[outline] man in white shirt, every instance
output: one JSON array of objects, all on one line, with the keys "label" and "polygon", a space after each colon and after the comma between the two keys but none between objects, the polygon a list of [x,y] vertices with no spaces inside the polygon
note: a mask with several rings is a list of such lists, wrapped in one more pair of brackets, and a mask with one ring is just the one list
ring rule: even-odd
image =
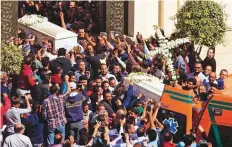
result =
[{"label": "man in white shirt", "polygon": [[25,114],[31,112],[31,107],[29,101],[30,98],[31,100],[31,96],[30,94],[26,94],[25,96],[25,100],[27,105],[27,108],[19,108],[20,104],[20,98],[16,97],[13,97],[11,101],[12,101],[12,107],[6,112],[5,117],[7,128],[6,126],[6,131],[7,135],[10,135],[15,133],[14,130],[14,125],[18,123],[21,123],[20,115],[23,114]]},{"label": "man in white shirt", "polygon": [[86,121],[91,122],[93,118],[93,112],[90,110],[89,109],[88,103],[87,102],[83,102],[85,103],[82,103],[83,113],[83,120],[88,120]]},{"label": "man in white shirt", "polygon": [[202,64],[198,62],[196,64],[195,62],[194,68],[194,72],[189,74],[187,78],[189,79],[192,78],[199,78],[201,80],[201,84],[203,85],[207,85],[205,84],[209,81],[208,80],[205,75],[201,72],[202,70]]},{"label": "man in white shirt", "polygon": [[17,146],[22,147],[32,147],[31,141],[30,141],[29,137],[28,137],[24,135],[23,135],[25,130],[25,126],[23,124],[19,123],[18,123],[16,124],[15,124],[14,128],[15,134],[8,136],[5,140],[3,147],[19,147]]},{"label": "man in white shirt", "polygon": [[99,76],[101,76],[103,81],[109,81],[109,77],[110,79],[111,77],[115,78],[116,82],[118,82],[115,76],[111,74],[108,72],[108,68],[106,64],[101,64],[101,69],[100,67],[101,71],[101,75]]},{"label": "man in white shirt", "polygon": [[209,65],[205,67],[204,74],[206,77],[207,78],[209,78],[209,76],[212,71],[212,67]]}]

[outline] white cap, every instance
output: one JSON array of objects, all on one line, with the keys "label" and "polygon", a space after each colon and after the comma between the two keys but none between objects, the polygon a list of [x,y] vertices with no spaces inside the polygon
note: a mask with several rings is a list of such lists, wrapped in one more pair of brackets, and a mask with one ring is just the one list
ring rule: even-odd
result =
[{"label": "white cap", "polygon": [[72,90],[77,88],[77,87],[75,82],[70,82],[69,85],[71,89]]}]

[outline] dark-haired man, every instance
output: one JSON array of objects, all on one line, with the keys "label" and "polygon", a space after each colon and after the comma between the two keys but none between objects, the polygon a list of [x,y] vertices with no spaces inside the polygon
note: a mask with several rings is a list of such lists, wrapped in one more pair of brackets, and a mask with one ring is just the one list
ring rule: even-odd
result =
[{"label": "dark-haired man", "polygon": [[31,111],[31,107],[28,99],[32,99],[31,98],[30,94],[26,94],[25,97],[26,104],[27,108],[19,108],[20,104],[20,98],[16,97],[13,97],[12,100],[12,107],[6,112],[5,117],[6,122],[5,120],[5,122],[7,126],[6,129],[6,134],[9,135],[16,133],[14,131],[14,125],[18,123],[21,123],[20,115],[22,114],[29,113]]},{"label": "dark-haired man", "polygon": [[195,63],[194,68],[194,72],[189,74],[187,78],[189,79],[192,78],[198,79],[199,78],[201,82],[202,85],[207,85],[205,84],[209,81],[208,80],[202,72],[202,64],[200,62],[196,62],[198,63]]},{"label": "dark-haired man", "polygon": [[103,95],[104,99],[100,102],[103,104],[104,104],[105,108],[109,114],[110,117],[115,116],[114,109],[116,106],[115,102],[113,101],[112,100],[112,96],[110,91],[109,90],[105,90],[107,91],[104,91]]},{"label": "dark-haired man", "polygon": [[44,125],[42,121],[39,119],[39,115],[40,105],[39,103],[34,103],[32,106],[32,111],[29,116],[25,117],[27,118],[22,118],[22,122],[26,127],[26,134],[30,139],[33,145],[33,146],[37,146],[42,145],[44,141],[43,132]]},{"label": "dark-haired man", "polygon": [[60,48],[58,51],[58,57],[56,59],[52,60],[50,66],[52,73],[57,73],[56,69],[57,70],[56,66],[57,67],[59,65],[61,65],[61,67],[63,70],[63,74],[66,75],[71,69],[72,64],[71,63],[70,59],[66,58],[66,49],[64,48]]},{"label": "dark-haired man", "polygon": [[108,70],[108,66],[105,64],[101,64],[101,69],[100,67],[101,73],[100,77],[101,76],[104,82],[105,81],[109,81],[109,78],[113,77],[116,81],[117,82],[118,82],[115,76],[109,73]]},{"label": "dark-haired man", "polygon": [[36,83],[34,79],[33,78],[33,73],[31,67],[30,67],[32,63],[32,58],[30,56],[26,56],[24,59],[23,67],[22,68],[21,72],[19,76],[18,85],[17,94],[19,97],[22,96],[27,93],[30,93],[31,88],[35,85],[36,85]]},{"label": "dark-haired man", "polygon": [[180,53],[180,49],[178,48],[177,47],[174,51],[175,56],[176,60],[174,63],[174,67],[177,71],[178,76],[179,74],[183,74],[186,73],[186,67],[185,62],[183,58]]},{"label": "dark-haired man", "polygon": [[62,131],[63,138],[65,138],[65,125],[67,121],[65,116],[64,105],[64,100],[70,91],[69,80],[68,82],[69,78],[66,74],[65,78],[65,82],[68,90],[67,91],[64,95],[58,95],[58,91],[59,91],[58,87],[55,85],[51,86],[50,89],[50,93],[51,95],[43,101],[43,106],[42,104],[43,112],[43,116],[46,121],[47,121],[48,125],[48,143],[50,144],[54,144],[55,129],[58,129],[61,133]]},{"label": "dark-haired man", "polygon": [[204,60],[202,64],[204,70],[208,64],[209,65],[212,67],[212,72],[216,72],[216,61],[214,57],[215,53],[215,49],[213,48],[209,48],[207,52],[207,56]]},{"label": "dark-haired man", "polygon": [[79,70],[75,71],[76,80],[79,81],[79,77],[83,75],[85,75],[85,70],[86,72],[85,67],[85,62],[82,60],[81,60],[77,63],[78,65],[78,69]]},{"label": "dark-haired man", "polygon": [[97,52],[100,53],[95,55],[96,56],[92,56],[86,57],[87,60],[90,64],[93,71],[93,76],[96,77],[98,76],[98,69],[99,69],[101,64],[100,60],[102,60],[106,58],[105,54],[103,54],[105,53],[101,51]]},{"label": "dark-haired man", "polygon": [[110,74],[113,74],[116,78],[118,82],[120,82],[124,76],[121,72],[121,68],[119,64],[115,63],[113,67],[113,72]]}]

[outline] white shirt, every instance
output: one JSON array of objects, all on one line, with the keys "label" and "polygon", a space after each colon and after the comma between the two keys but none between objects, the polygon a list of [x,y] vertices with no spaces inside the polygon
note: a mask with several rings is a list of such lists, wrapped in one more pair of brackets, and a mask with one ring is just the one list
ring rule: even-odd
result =
[{"label": "white shirt", "polygon": [[7,126],[6,129],[6,131],[10,133],[14,133],[14,125],[18,123],[21,123],[21,120],[20,115],[23,114],[31,112],[31,108],[27,108],[25,109],[12,107],[6,112],[5,117],[6,121],[5,122]]},{"label": "white shirt", "polygon": [[32,147],[31,141],[30,141],[29,137],[26,136],[22,134],[18,133],[11,135],[6,138],[4,143],[3,147]]},{"label": "white shirt", "polygon": [[[201,72],[200,72],[197,77],[201,80],[202,84],[202,85],[206,85],[207,82],[208,84],[208,80],[205,75]],[[188,79],[195,77],[194,76],[194,72],[192,73],[190,73],[187,78]]]},{"label": "white shirt", "polygon": [[103,81],[109,81],[109,78],[113,77],[116,81],[116,85],[118,82],[115,76],[111,74],[107,73],[109,74],[106,74],[106,76],[103,76],[101,73],[100,77],[101,76]]},{"label": "white shirt", "polygon": [[46,52],[45,56],[49,58],[49,61],[51,61],[57,58],[57,55],[54,55],[48,52]]},{"label": "white shirt", "polygon": [[87,113],[84,113],[83,111],[83,120],[88,120],[89,121],[90,117],[89,119],[91,113],[93,116],[93,112],[90,110],[89,109]]}]

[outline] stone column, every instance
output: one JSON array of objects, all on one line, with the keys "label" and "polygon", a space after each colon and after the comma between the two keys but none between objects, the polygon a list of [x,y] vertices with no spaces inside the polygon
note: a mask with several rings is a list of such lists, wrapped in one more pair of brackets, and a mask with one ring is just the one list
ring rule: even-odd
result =
[{"label": "stone column", "polygon": [[122,33],[123,35],[124,31],[124,1],[107,1],[106,4],[106,32],[113,31],[117,31]]},{"label": "stone column", "polygon": [[177,0],[177,12],[179,10],[181,6],[180,1],[181,0]]},{"label": "stone column", "polygon": [[1,40],[2,42],[8,39],[12,36],[16,36],[17,32],[17,27],[18,11],[18,1],[1,1]]},{"label": "stone column", "polygon": [[161,0],[158,2],[158,14],[159,12],[158,17],[158,24],[159,28],[163,29],[164,27],[164,2],[165,1]]}]

